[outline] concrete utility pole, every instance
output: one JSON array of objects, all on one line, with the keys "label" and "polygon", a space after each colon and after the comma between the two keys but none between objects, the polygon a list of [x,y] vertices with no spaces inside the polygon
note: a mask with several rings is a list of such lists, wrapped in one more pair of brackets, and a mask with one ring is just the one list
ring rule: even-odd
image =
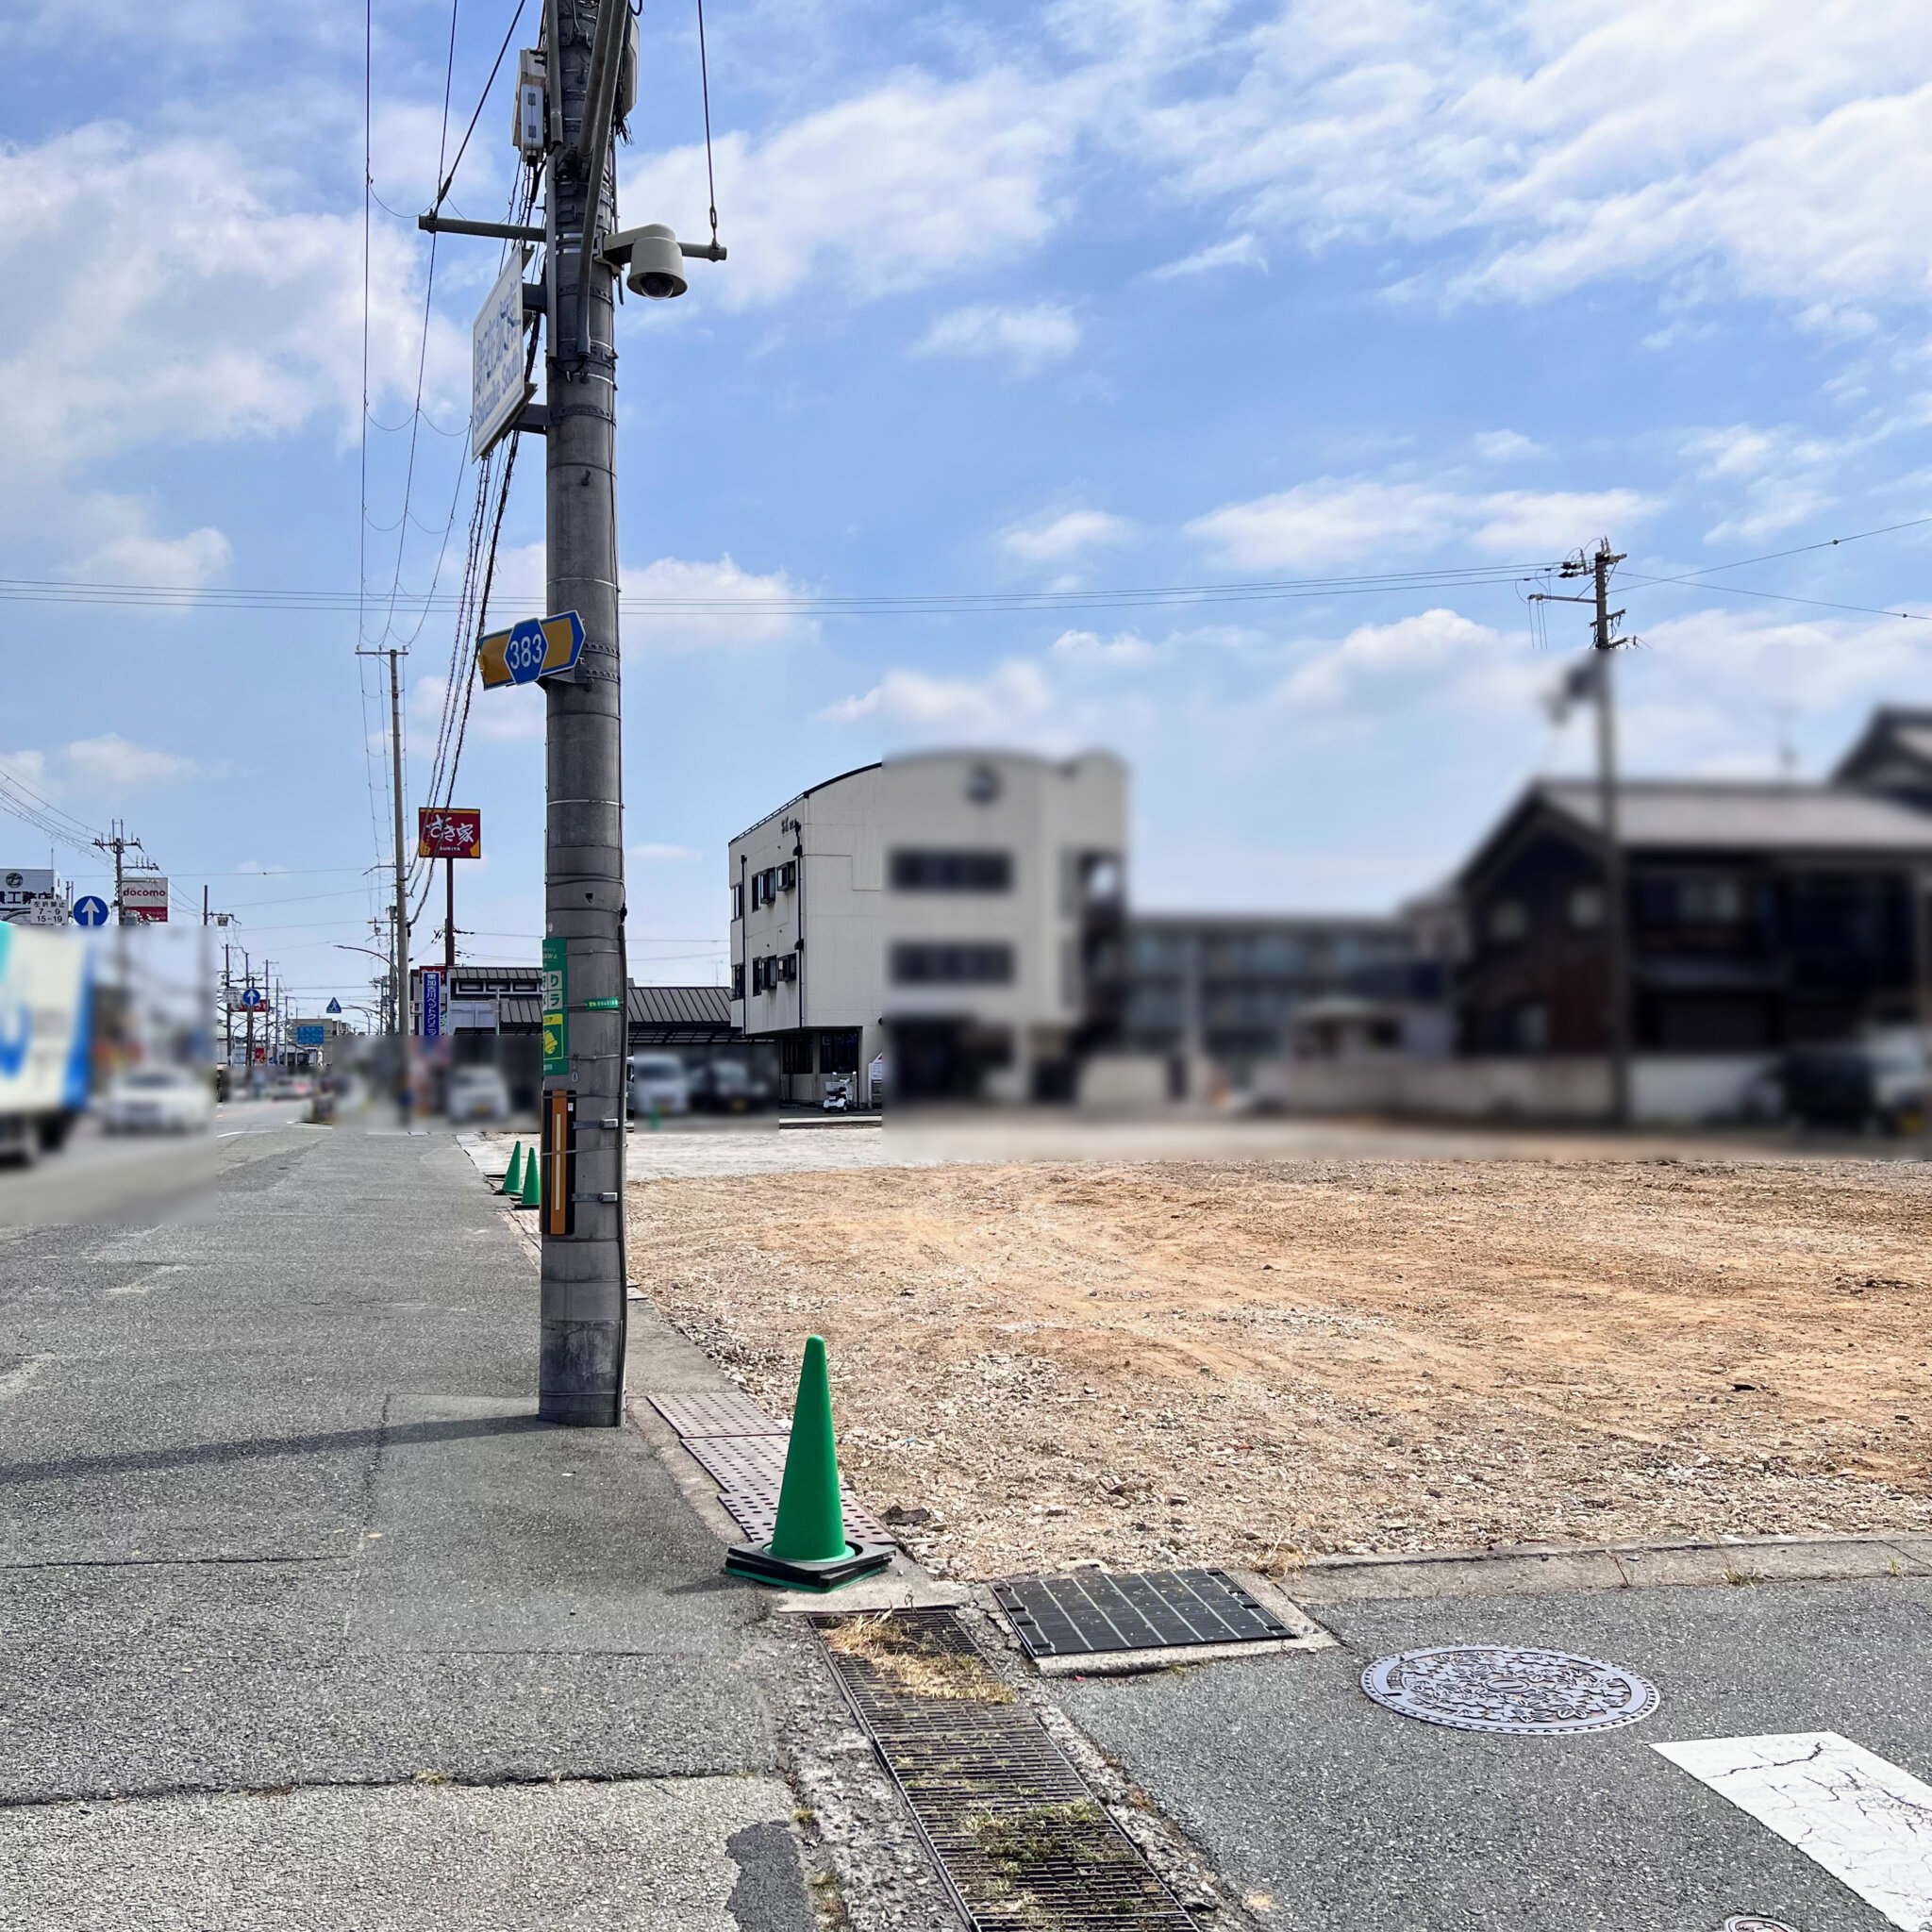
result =
[{"label": "concrete utility pole", "polygon": [[[394,896],[394,942],[395,976],[398,989],[406,987],[408,979],[408,927],[407,905],[407,877],[404,837],[403,765],[400,717],[399,660],[402,651],[394,647],[387,650],[391,707],[391,746],[392,772]],[[399,995],[395,1027],[398,1053],[397,1076],[399,1089],[408,1080],[407,1053],[403,1038],[407,1024]]]},{"label": "concrete utility pole", "polygon": [[547,679],[546,935],[564,941],[564,992],[570,1073],[544,1076],[545,1107],[558,1090],[575,1092],[575,1172],[553,1153],[543,1191],[561,1181],[573,1194],[570,1234],[553,1232],[564,1217],[542,1215],[539,1416],[556,1424],[612,1426],[621,1424],[625,1346],[624,1081],[626,1035],[614,414],[613,271],[597,255],[594,238],[616,227],[610,119],[628,10],[619,0],[600,0],[593,15],[583,4],[548,8],[548,75],[558,134],[546,165],[547,276],[558,326],[545,342],[547,610],[579,612],[586,638],[575,675]]},{"label": "concrete utility pole", "polygon": [[1607,610],[1607,588],[1610,570],[1624,558],[1611,551],[1607,539],[1601,541],[1591,559],[1595,613],[1592,644],[1596,654],[1595,701],[1600,818],[1605,844],[1605,933],[1607,957],[1607,991],[1610,1074],[1610,1115],[1616,1124],[1627,1124],[1631,1117],[1631,1012],[1625,871],[1621,836],[1617,776],[1612,666],[1615,650],[1625,641],[1613,636],[1613,625],[1625,613]]}]

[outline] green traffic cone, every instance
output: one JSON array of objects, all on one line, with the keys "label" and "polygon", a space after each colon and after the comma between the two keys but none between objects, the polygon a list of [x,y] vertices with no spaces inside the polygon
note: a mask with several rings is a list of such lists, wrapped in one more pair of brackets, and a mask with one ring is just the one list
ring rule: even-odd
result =
[{"label": "green traffic cone", "polygon": [[519,1207],[525,1208],[539,1208],[541,1204],[539,1170],[539,1160],[536,1153],[533,1149],[525,1164],[522,1181],[522,1190]]},{"label": "green traffic cone", "polygon": [[500,1189],[502,1195],[516,1196],[521,1193],[523,1150],[520,1141],[513,1147],[513,1151]]},{"label": "green traffic cone", "polygon": [[891,1546],[850,1543],[844,1530],[824,1343],[814,1335],[806,1341],[773,1540],[769,1545],[735,1546],[726,1554],[726,1572],[786,1587],[825,1591],[888,1567]]}]

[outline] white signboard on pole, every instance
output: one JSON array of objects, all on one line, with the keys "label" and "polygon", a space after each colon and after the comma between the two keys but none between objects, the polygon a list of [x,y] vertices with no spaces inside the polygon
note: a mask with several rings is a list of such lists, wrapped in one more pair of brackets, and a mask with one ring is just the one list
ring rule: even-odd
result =
[{"label": "white signboard on pole", "polygon": [[123,924],[156,924],[167,922],[169,915],[169,879],[164,875],[147,873],[130,873],[124,875],[121,891]]},{"label": "white signboard on pole", "polygon": [[473,377],[471,445],[473,458],[480,459],[509,426],[536,388],[525,380],[523,301],[523,255],[520,249],[504,268],[473,325]]}]

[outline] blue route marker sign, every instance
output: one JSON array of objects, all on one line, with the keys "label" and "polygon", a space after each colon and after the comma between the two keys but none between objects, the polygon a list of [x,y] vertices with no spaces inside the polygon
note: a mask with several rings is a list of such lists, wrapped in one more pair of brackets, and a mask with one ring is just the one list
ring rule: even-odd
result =
[{"label": "blue route marker sign", "polygon": [[73,920],[81,926],[90,928],[104,926],[108,924],[109,909],[106,902],[98,896],[87,895],[76,901],[73,909]]}]

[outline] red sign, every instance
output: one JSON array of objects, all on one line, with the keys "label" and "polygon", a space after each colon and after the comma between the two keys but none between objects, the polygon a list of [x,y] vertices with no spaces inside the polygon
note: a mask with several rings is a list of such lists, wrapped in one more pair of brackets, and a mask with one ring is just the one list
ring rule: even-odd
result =
[{"label": "red sign", "polygon": [[477,809],[419,808],[419,857],[430,858],[479,858],[481,855],[481,812]]}]

